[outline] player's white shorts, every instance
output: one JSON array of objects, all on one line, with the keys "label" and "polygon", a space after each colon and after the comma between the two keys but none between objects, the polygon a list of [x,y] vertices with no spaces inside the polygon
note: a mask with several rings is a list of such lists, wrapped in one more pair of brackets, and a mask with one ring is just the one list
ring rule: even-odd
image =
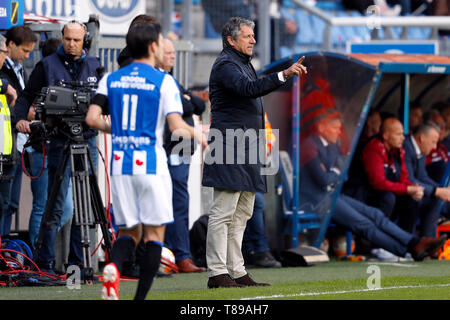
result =
[{"label": "player's white shorts", "polygon": [[115,224],[121,228],[130,228],[140,224],[155,226],[171,223],[173,222],[172,195],[172,183],[170,175],[121,175],[111,176],[111,194]]}]

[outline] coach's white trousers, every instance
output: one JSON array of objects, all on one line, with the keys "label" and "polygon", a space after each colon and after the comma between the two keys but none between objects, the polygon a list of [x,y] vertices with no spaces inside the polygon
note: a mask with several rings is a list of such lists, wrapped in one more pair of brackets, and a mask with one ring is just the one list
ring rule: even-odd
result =
[{"label": "coach's white trousers", "polygon": [[211,277],[227,273],[233,278],[238,278],[247,274],[241,249],[243,237],[247,221],[252,217],[255,198],[255,193],[251,192],[214,189],[212,206],[209,213],[206,249],[206,258],[208,270],[208,276]]}]

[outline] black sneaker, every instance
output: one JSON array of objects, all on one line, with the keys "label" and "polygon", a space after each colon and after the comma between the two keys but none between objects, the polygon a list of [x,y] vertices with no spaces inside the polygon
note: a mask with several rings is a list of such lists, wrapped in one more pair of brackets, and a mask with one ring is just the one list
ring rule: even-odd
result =
[{"label": "black sneaker", "polygon": [[56,275],[57,274],[55,270],[54,269],[53,263],[38,263],[37,265],[39,269],[40,272],[49,274],[54,275]]},{"label": "black sneaker", "polygon": [[268,268],[279,268],[282,266],[281,263],[274,258],[269,251],[265,252],[262,252],[253,254],[252,257],[252,265],[259,267]]}]

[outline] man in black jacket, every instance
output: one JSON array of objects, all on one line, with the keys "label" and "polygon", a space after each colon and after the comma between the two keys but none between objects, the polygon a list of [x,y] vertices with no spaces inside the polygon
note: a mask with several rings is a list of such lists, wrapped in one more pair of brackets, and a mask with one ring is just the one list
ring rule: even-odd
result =
[{"label": "man in black jacket", "polygon": [[[261,161],[254,161],[255,155],[258,155],[258,148],[265,148],[264,136],[258,138],[264,127],[264,111],[261,97],[271,92],[284,84],[288,78],[306,73],[306,69],[301,63],[304,58],[300,59],[285,70],[259,79],[250,61],[256,41],[254,37],[254,22],[240,17],[232,17],[224,26],[222,30],[223,49],[212,68],[209,85],[212,119],[210,135],[214,140],[206,157],[203,174],[203,185],[214,188],[213,202],[209,215],[206,252],[209,279],[207,288],[267,285],[254,282],[246,272],[241,250],[243,235],[247,221],[252,215],[256,192],[266,192],[265,176],[261,173]],[[265,156],[265,150],[259,153]],[[250,141],[246,146],[247,137]]]},{"label": "man in black jacket", "polygon": [[[172,134],[166,121],[164,132],[164,142],[163,146],[166,152],[168,159],[168,166],[172,181],[172,203],[173,207],[174,223],[166,225],[165,238],[165,244],[174,254],[176,263],[180,272],[186,273],[197,272],[202,272],[206,270],[205,268],[196,266],[191,259],[190,254],[189,227],[189,202],[188,181],[191,155],[195,152],[196,142],[190,139],[183,139],[179,142],[180,138]],[[205,102],[200,98],[192,94],[177,82],[180,91],[183,109],[183,120],[190,125],[194,126],[193,114],[201,115],[205,109]],[[173,43],[168,39],[164,39],[164,53],[162,65],[160,67],[166,72],[170,72],[174,66],[175,60],[175,51]]]}]

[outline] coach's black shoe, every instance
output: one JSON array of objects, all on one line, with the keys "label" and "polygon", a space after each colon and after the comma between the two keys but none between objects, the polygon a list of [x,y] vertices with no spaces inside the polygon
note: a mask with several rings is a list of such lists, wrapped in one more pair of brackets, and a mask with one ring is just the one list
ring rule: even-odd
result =
[{"label": "coach's black shoe", "polygon": [[207,285],[207,287],[211,289],[214,288],[226,288],[241,287],[245,287],[245,285],[236,283],[228,274],[222,274],[220,275],[214,276],[209,278]]},{"label": "coach's black shoe", "polygon": [[431,256],[435,255],[435,252],[439,250],[445,243],[447,238],[445,234],[443,235],[437,239],[425,237],[421,238],[419,242],[415,245],[412,251],[412,256],[415,261],[421,261],[427,256]]},{"label": "coach's black shoe", "polygon": [[239,278],[234,279],[234,281],[238,284],[246,286],[270,286],[270,284],[266,283],[258,283],[253,280],[248,274],[245,275]]}]

